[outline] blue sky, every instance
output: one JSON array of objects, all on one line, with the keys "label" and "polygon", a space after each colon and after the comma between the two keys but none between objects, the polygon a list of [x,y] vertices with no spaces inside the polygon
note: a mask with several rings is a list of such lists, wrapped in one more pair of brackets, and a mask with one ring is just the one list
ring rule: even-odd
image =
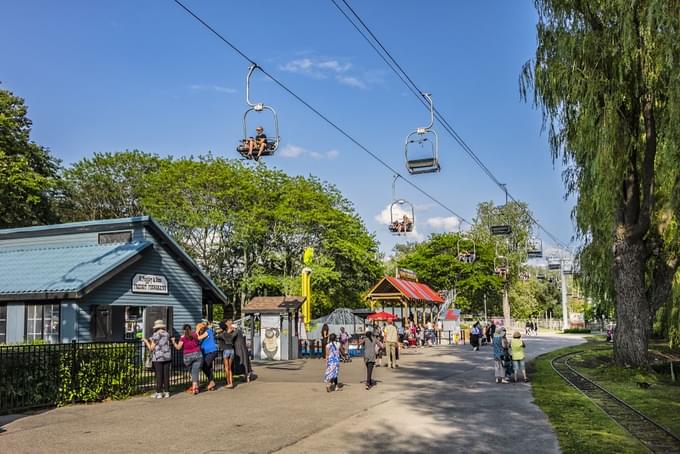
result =
[{"label": "blue sky", "polygon": [[[95,153],[135,148],[163,155],[181,156],[208,153],[237,158],[234,148],[242,133],[241,119],[245,108],[244,82],[248,64],[170,0],[98,2],[87,1],[9,0],[2,2],[3,26],[0,30],[0,50],[4,58],[0,73],[1,86],[26,99],[34,125],[32,138],[68,164]],[[350,3],[419,86],[433,93],[435,105],[515,197],[527,201],[538,219],[565,243],[574,234],[570,214],[572,201],[564,201],[559,162],[554,168],[541,126],[541,113],[519,99],[518,80],[522,65],[535,53],[535,13],[531,1],[355,1]],[[186,0],[186,4],[248,55],[406,176],[402,147],[407,133],[427,123],[427,113],[328,0],[232,1]],[[258,75],[254,78],[252,99],[271,105],[279,112],[282,143],[277,155],[266,163],[290,174],[315,175],[336,185],[350,199],[387,254],[396,242],[379,219],[391,200],[392,174],[314,115],[270,81]],[[504,195],[449,136],[435,126],[440,135],[441,173],[407,177],[467,219],[472,221],[478,201],[490,200],[503,204]],[[409,200],[416,208],[417,239],[456,226],[449,214],[403,182],[397,182],[397,197]],[[271,131],[270,120],[257,121]]]}]

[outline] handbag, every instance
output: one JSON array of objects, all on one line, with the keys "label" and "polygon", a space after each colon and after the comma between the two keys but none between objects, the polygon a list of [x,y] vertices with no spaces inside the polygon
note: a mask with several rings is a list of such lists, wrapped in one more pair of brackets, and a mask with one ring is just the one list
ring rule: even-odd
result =
[{"label": "handbag", "polygon": [[146,369],[151,369],[153,368],[152,359],[152,352],[150,351],[148,351],[146,355],[146,357],[144,365]]}]

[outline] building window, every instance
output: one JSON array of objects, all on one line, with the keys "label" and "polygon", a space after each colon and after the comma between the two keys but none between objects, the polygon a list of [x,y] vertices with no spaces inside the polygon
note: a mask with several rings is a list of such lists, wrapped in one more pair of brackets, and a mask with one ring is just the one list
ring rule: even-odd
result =
[{"label": "building window", "polygon": [[99,233],[98,238],[98,243],[101,244],[127,243],[132,243],[132,231],[121,231],[119,232],[113,232]]},{"label": "building window", "polygon": [[48,304],[44,305],[26,305],[26,322],[25,339],[28,341],[43,340],[49,343],[59,343],[60,311],[60,304]]},{"label": "building window", "polygon": [[6,338],[7,318],[7,306],[5,305],[0,305],[0,344],[5,343],[6,343]]}]

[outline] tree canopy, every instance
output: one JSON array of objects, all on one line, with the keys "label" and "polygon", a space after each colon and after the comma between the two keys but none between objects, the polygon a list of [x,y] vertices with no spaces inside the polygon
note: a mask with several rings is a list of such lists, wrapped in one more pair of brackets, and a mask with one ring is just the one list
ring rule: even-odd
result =
[{"label": "tree canopy", "polygon": [[79,217],[90,219],[148,214],[157,219],[226,292],[236,309],[253,295],[299,294],[303,253],[306,247],[314,247],[315,253],[312,265],[314,294],[313,313],[318,315],[340,306],[353,307],[363,304],[363,293],[383,273],[376,240],[366,229],[350,203],[336,188],[313,177],[292,177],[264,166],[248,167],[236,161],[206,156],[194,158],[164,159],[137,151],[96,154],[93,158],[80,161],[64,173],[64,184],[68,198],[63,204],[65,216],[75,221]]},{"label": "tree canopy", "polygon": [[616,304],[618,331],[626,334],[615,337],[614,356],[620,365],[644,366],[653,317],[659,307],[669,303],[680,250],[677,221],[680,204],[680,75],[677,70],[680,59],[680,4],[663,0],[594,0],[586,2],[577,0],[536,0],[538,43],[535,59],[524,66],[521,89],[525,97],[528,89],[533,89],[535,103],[542,108],[553,157],[562,161],[566,167],[564,177],[567,193],[577,195],[574,217],[583,245],[579,253],[586,291],[599,296],[613,298]]},{"label": "tree canopy", "polygon": [[30,137],[32,122],[27,116],[27,108],[23,99],[15,96],[9,91],[0,89],[0,228],[25,226],[37,223],[48,223],[56,220],[51,205],[51,193],[55,187],[59,166],[59,161],[52,157],[47,149],[31,141]]}]

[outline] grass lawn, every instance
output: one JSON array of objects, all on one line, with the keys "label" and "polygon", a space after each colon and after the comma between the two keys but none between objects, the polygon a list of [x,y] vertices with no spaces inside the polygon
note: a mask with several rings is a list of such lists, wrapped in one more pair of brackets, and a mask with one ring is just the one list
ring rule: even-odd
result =
[{"label": "grass lawn", "polygon": [[[587,352],[573,358],[570,362],[579,372],[599,384],[622,400],[666,427],[676,434],[680,434],[680,382],[673,384],[670,380],[670,376],[633,369],[615,367],[611,362],[611,352]],[[648,383],[652,386],[646,389],[640,387],[637,383]]]},{"label": "grass lawn", "polygon": [[531,375],[533,395],[536,403],[548,416],[551,423],[557,434],[562,452],[567,454],[598,453],[606,454],[617,453],[648,453],[649,451],[625,430],[607,416],[594,404],[578,391],[562,379],[551,367],[550,360],[569,351],[576,351],[597,346],[602,346],[602,342],[592,340],[585,344],[555,351],[537,358],[531,363],[528,371]]}]

